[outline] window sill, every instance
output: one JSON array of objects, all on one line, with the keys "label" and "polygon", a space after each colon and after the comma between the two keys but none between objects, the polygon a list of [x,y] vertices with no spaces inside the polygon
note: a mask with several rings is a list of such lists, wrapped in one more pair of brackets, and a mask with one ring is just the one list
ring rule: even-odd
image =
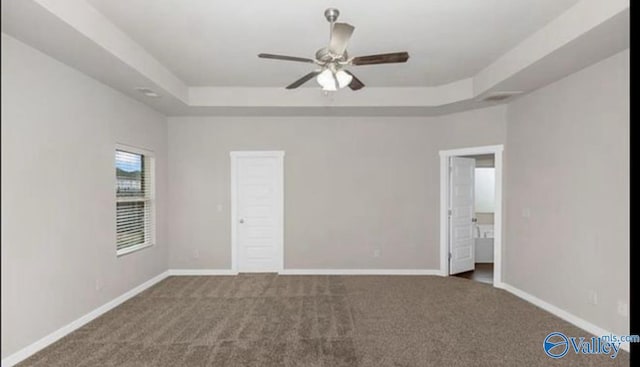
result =
[{"label": "window sill", "polygon": [[121,250],[117,250],[116,254],[117,256],[118,257],[135,252],[153,246],[153,244],[152,243],[148,243],[146,244],[142,244],[129,247],[126,248]]}]

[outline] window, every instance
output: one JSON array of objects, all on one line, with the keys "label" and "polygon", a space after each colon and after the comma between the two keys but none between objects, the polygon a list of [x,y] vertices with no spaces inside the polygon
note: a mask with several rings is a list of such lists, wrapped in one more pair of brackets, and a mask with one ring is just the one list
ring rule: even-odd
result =
[{"label": "window", "polygon": [[154,160],[150,152],[144,152],[138,149],[125,147],[117,147],[115,154],[116,191],[116,249],[117,255],[122,255],[153,245],[154,241]]}]

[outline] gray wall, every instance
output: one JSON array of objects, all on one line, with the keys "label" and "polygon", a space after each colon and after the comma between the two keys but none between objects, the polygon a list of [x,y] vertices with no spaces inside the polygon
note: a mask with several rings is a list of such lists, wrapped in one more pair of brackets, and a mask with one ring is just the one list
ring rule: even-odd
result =
[{"label": "gray wall", "polygon": [[[556,306],[615,333],[627,334],[630,320],[617,314],[617,301],[629,302],[629,207],[629,54],[627,50],[515,101],[508,106],[507,166],[506,175],[507,202],[505,251],[506,259],[506,282]],[[589,290],[598,292],[598,305],[587,303]]]},{"label": "gray wall", "polygon": [[[229,150],[285,150],[285,268],[334,269],[439,269],[439,150],[505,143],[505,105],[491,108],[432,118],[238,118],[191,117],[169,118],[170,255],[169,264],[171,268],[230,269],[230,167]],[[373,257],[374,250],[380,250],[380,257]]]},{"label": "gray wall", "polygon": [[476,222],[479,224],[494,224],[494,213],[475,213],[476,217],[478,221]]},{"label": "gray wall", "polygon": [[467,156],[465,157],[474,158],[476,161],[476,168],[490,168],[495,167],[495,158],[493,154],[484,154],[482,155],[475,155]]},{"label": "gray wall", "polygon": [[[2,263],[2,359],[157,275],[167,269],[166,215],[166,118],[158,113],[3,34],[2,39],[2,119],[1,123],[2,187],[1,259]],[[119,258],[115,254],[114,148],[117,141],[154,150],[157,156],[157,245]],[[102,290],[96,291],[96,280],[103,284]]]}]

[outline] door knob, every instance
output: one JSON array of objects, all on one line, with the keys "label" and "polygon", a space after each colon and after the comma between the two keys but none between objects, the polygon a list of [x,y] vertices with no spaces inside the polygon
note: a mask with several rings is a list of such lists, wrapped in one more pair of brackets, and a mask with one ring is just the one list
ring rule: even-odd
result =
[{"label": "door knob", "polygon": [[244,218],[240,218],[239,221],[239,223],[243,224],[244,222]]}]

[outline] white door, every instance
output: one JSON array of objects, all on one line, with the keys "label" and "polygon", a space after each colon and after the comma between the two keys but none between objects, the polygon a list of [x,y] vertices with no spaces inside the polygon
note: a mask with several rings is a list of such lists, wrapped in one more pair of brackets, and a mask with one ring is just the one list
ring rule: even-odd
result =
[{"label": "white door", "polygon": [[449,223],[450,265],[449,263],[450,274],[456,274],[474,269],[475,260],[473,228],[474,228],[474,181],[475,159],[469,158],[451,157],[450,166],[450,185],[449,196],[450,208]]},{"label": "white door", "polygon": [[232,230],[233,234],[232,245],[236,256],[235,265],[238,272],[277,272],[283,268],[283,160],[284,152],[231,152],[232,168]]}]

